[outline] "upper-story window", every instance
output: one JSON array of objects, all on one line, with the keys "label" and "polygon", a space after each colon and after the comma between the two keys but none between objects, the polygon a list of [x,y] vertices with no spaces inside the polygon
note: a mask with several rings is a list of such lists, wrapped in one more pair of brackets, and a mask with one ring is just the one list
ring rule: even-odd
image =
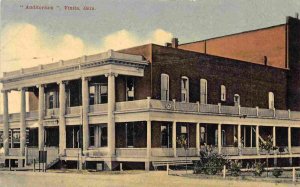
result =
[{"label": "upper-story window", "polygon": [[181,101],[184,102],[189,102],[189,81],[188,77],[184,76],[182,76],[181,81]]},{"label": "upper-story window", "polygon": [[274,93],[273,92],[269,92],[268,94],[269,100],[269,109],[274,109],[275,108],[274,101]]},{"label": "upper-story window", "polygon": [[200,103],[203,104],[207,104],[207,80],[205,79],[200,79]]},{"label": "upper-story window", "polygon": [[58,92],[56,91],[50,91],[46,93],[46,105],[47,107],[45,108],[49,109],[58,108],[59,106],[59,99]]},{"label": "upper-story window", "polygon": [[226,87],[223,85],[221,85],[221,101],[226,101]]},{"label": "upper-story window", "polygon": [[89,88],[90,105],[97,104],[107,103],[108,97],[108,90],[107,83],[95,83],[97,84],[92,84]]},{"label": "upper-story window", "polygon": [[134,81],[133,77],[127,77],[126,80],[126,97],[127,101],[133,101],[134,99]]},{"label": "upper-story window", "polygon": [[238,94],[234,94],[234,104],[235,106],[239,106],[240,104],[240,95]]},{"label": "upper-story window", "polygon": [[169,101],[169,76],[166,74],[161,74],[161,100],[165,101]]}]

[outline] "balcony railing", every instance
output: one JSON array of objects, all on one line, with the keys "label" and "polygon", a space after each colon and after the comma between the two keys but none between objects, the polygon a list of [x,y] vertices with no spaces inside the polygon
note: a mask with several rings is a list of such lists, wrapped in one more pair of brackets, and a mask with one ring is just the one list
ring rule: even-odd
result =
[{"label": "balcony railing", "polygon": [[291,150],[293,154],[300,154],[300,146],[294,146],[296,147],[292,147]]},{"label": "balcony railing", "polygon": [[[287,119],[300,120],[300,112],[287,110],[266,109],[255,107],[255,108],[235,106],[225,106],[220,104],[216,105],[211,104],[189,103],[180,102],[172,101],[165,101],[150,99],[145,99],[143,100],[139,100],[123,102],[117,102],[115,106],[116,112],[125,112],[145,110],[173,111],[180,112],[187,112],[208,114],[219,115],[228,115],[264,118],[283,119]],[[89,105],[89,113],[107,113],[107,104],[97,104],[95,105]],[[65,110],[67,115],[74,114],[72,115],[77,115],[81,114],[81,106],[77,106],[75,107],[69,107]],[[46,118],[53,117],[58,117],[59,113],[59,108],[52,109],[47,109],[45,113]],[[9,115],[10,121],[20,121],[20,113],[14,113]],[[26,114],[28,118],[38,118],[38,111],[31,111]],[[0,115],[0,122],[3,122],[3,117]]]},{"label": "balcony railing", "polygon": [[89,112],[92,113],[100,113],[107,112],[107,104],[97,104],[93,105],[90,105],[89,108]]},{"label": "balcony railing", "polygon": [[244,155],[256,155],[257,153],[257,148],[255,147],[245,147],[241,148],[241,154]]},{"label": "balcony railing", "polygon": [[68,107],[66,111],[66,114],[69,115],[77,115],[81,114],[81,106],[78,106],[74,107]]},{"label": "balcony railing", "polygon": [[147,153],[147,149],[145,148],[117,148],[116,150],[116,154],[118,157],[122,157],[137,158],[142,158],[146,157]]}]

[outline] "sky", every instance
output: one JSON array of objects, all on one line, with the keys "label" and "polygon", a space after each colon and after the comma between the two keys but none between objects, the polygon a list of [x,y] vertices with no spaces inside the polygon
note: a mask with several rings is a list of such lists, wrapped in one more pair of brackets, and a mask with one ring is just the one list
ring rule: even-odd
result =
[{"label": "sky", "polygon": [[[296,11],[300,13],[300,0],[294,0],[170,0],[1,0],[1,47],[0,76],[5,72],[57,61],[106,51],[110,49],[115,50],[150,43],[163,44],[170,41],[172,37],[179,37],[179,43],[184,43],[250,30],[286,23],[286,16],[295,16]],[[12,92],[9,96],[10,106],[20,106],[18,93]],[[33,6],[42,6],[51,10],[32,9]],[[18,112],[20,107],[10,107],[10,112]],[[0,113],[2,113],[2,98],[0,98]],[[81,10],[69,10],[78,7]],[[93,10],[84,10],[85,6]]]}]

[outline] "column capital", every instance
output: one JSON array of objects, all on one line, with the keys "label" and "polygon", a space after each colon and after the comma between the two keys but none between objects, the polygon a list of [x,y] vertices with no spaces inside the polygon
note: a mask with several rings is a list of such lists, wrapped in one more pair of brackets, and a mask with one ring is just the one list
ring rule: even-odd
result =
[{"label": "column capital", "polygon": [[20,87],[19,86],[18,91],[28,91],[28,88],[26,87]]},{"label": "column capital", "polygon": [[117,73],[109,72],[111,73],[107,73],[106,72],[105,77],[113,76],[118,77],[118,73]]},{"label": "column capital", "polygon": [[83,77],[85,76],[81,77],[82,80],[91,81],[91,77]]},{"label": "column capital", "polygon": [[69,81],[65,80],[61,80],[55,83],[59,84],[57,85],[62,84],[68,84]]},{"label": "column capital", "polygon": [[44,87],[43,88],[47,87],[47,85],[45,84],[39,84],[35,86],[37,87],[36,88]]}]

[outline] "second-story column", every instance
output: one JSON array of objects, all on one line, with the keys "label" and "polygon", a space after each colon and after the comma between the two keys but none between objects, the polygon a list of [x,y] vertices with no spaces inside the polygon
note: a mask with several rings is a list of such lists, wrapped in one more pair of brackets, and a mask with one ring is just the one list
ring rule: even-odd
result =
[{"label": "second-story column", "polygon": [[4,91],[2,92],[3,94],[3,127],[4,125],[3,130],[4,130],[3,135],[3,143],[4,151],[4,155],[7,156],[9,155],[9,120],[8,103],[8,91]]},{"label": "second-story column", "polygon": [[66,143],[66,122],[65,118],[66,106],[66,99],[65,86],[65,82],[61,81],[62,82],[59,82],[59,118],[59,154],[61,155],[65,155]]},{"label": "second-story column", "polygon": [[83,145],[83,149],[84,153],[88,148],[89,144],[89,128],[88,123],[89,125],[88,119],[89,105],[89,101],[88,78],[84,77],[82,77],[82,129]]},{"label": "second-story column", "polygon": [[108,129],[108,155],[110,156],[114,156],[115,154],[115,120],[114,116],[115,106],[115,77],[118,75],[114,73],[109,73],[105,75],[108,79],[108,115],[107,113],[108,119],[107,127]]},{"label": "second-story column", "polygon": [[38,105],[39,110],[38,115],[39,113],[38,124],[39,122],[38,135],[38,146],[40,151],[43,150],[44,150],[44,128],[43,124],[44,116],[44,98],[44,85],[40,85],[38,86],[39,90],[39,107]]},{"label": "second-story column", "polygon": [[21,88],[20,90],[21,94],[21,102],[20,119],[20,154],[21,156],[25,156],[26,137],[26,99],[25,88]]}]

